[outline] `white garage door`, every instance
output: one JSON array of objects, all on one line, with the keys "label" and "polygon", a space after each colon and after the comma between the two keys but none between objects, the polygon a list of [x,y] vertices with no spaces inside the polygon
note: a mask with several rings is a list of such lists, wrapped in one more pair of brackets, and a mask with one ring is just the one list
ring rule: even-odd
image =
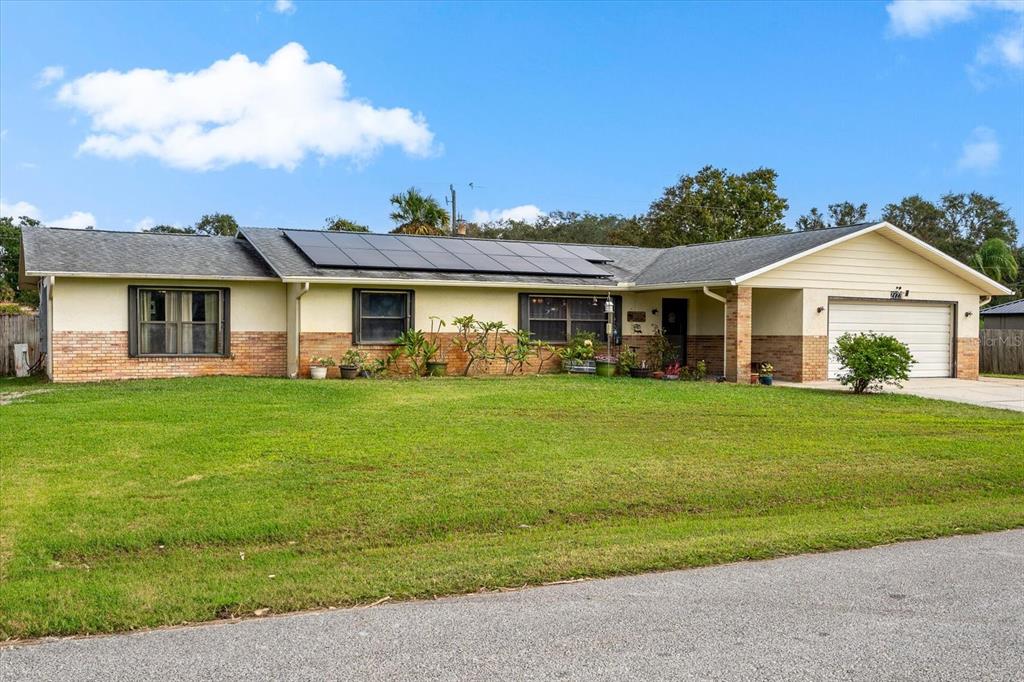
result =
[{"label": "white garage door", "polygon": [[[901,302],[868,302],[836,301],[829,304],[829,349],[833,348],[838,338],[845,333],[872,332],[894,336],[908,346],[916,362],[911,369],[911,377],[946,377],[951,376],[953,328],[951,305]],[[829,353],[829,378],[836,378],[840,370],[840,364]]]}]

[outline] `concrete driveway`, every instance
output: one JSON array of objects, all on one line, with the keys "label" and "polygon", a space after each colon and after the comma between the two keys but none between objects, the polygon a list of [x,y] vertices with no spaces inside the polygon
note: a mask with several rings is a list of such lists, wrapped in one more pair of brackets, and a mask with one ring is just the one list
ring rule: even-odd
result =
[{"label": "concrete driveway", "polygon": [[604,679],[827,680],[1024,680],[1024,529],[1006,532],[908,543],[875,548],[550,586],[519,591],[295,615],[105,637],[59,640],[0,649],[0,680],[348,680]]},{"label": "concrete driveway", "polygon": [[[938,399],[1010,410],[1024,411],[1024,380],[993,378],[984,377],[976,381],[957,379],[912,379],[906,382],[901,389],[887,387],[884,392],[911,394],[927,398]],[[850,391],[835,380],[802,383],[774,382],[778,385],[801,388]]]}]

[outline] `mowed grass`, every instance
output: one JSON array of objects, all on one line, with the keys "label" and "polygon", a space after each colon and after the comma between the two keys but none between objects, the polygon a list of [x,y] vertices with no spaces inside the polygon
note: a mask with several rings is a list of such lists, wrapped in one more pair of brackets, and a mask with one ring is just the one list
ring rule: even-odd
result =
[{"label": "mowed grass", "polygon": [[265,379],[209,378],[69,386],[0,382],[0,392],[41,390],[1,407],[0,638],[109,631],[299,609],[438,595],[583,577],[677,568],[1024,525],[1024,414],[894,395],[864,396],[783,388],[555,376],[508,379],[322,382]]}]

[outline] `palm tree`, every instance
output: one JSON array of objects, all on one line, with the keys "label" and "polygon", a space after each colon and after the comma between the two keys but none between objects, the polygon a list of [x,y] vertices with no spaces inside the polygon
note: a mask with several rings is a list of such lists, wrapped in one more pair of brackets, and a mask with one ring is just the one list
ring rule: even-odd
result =
[{"label": "palm tree", "polygon": [[1011,249],[1002,239],[992,238],[985,241],[970,260],[970,265],[996,281],[1009,282],[1018,275],[1018,265]]},{"label": "palm tree", "polygon": [[426,235],[444,235],[449,222],[448,212],[432,197],[426,196],[413,186],[403,193],[393,195],[389,200],[396,209],[389,214],[391,219],[399,225],[390,232],[401,234]]}]

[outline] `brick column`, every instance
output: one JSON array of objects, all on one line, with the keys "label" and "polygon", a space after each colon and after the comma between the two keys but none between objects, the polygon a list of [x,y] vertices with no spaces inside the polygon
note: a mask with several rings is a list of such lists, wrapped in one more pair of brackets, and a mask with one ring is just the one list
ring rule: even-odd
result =
[{"label": "brick column", "polygon": [[751,357],[751,322],[752,288],[739,286],[726,294],[725,315],[725,376],[727,381],[744,383],[749,380]]}]

